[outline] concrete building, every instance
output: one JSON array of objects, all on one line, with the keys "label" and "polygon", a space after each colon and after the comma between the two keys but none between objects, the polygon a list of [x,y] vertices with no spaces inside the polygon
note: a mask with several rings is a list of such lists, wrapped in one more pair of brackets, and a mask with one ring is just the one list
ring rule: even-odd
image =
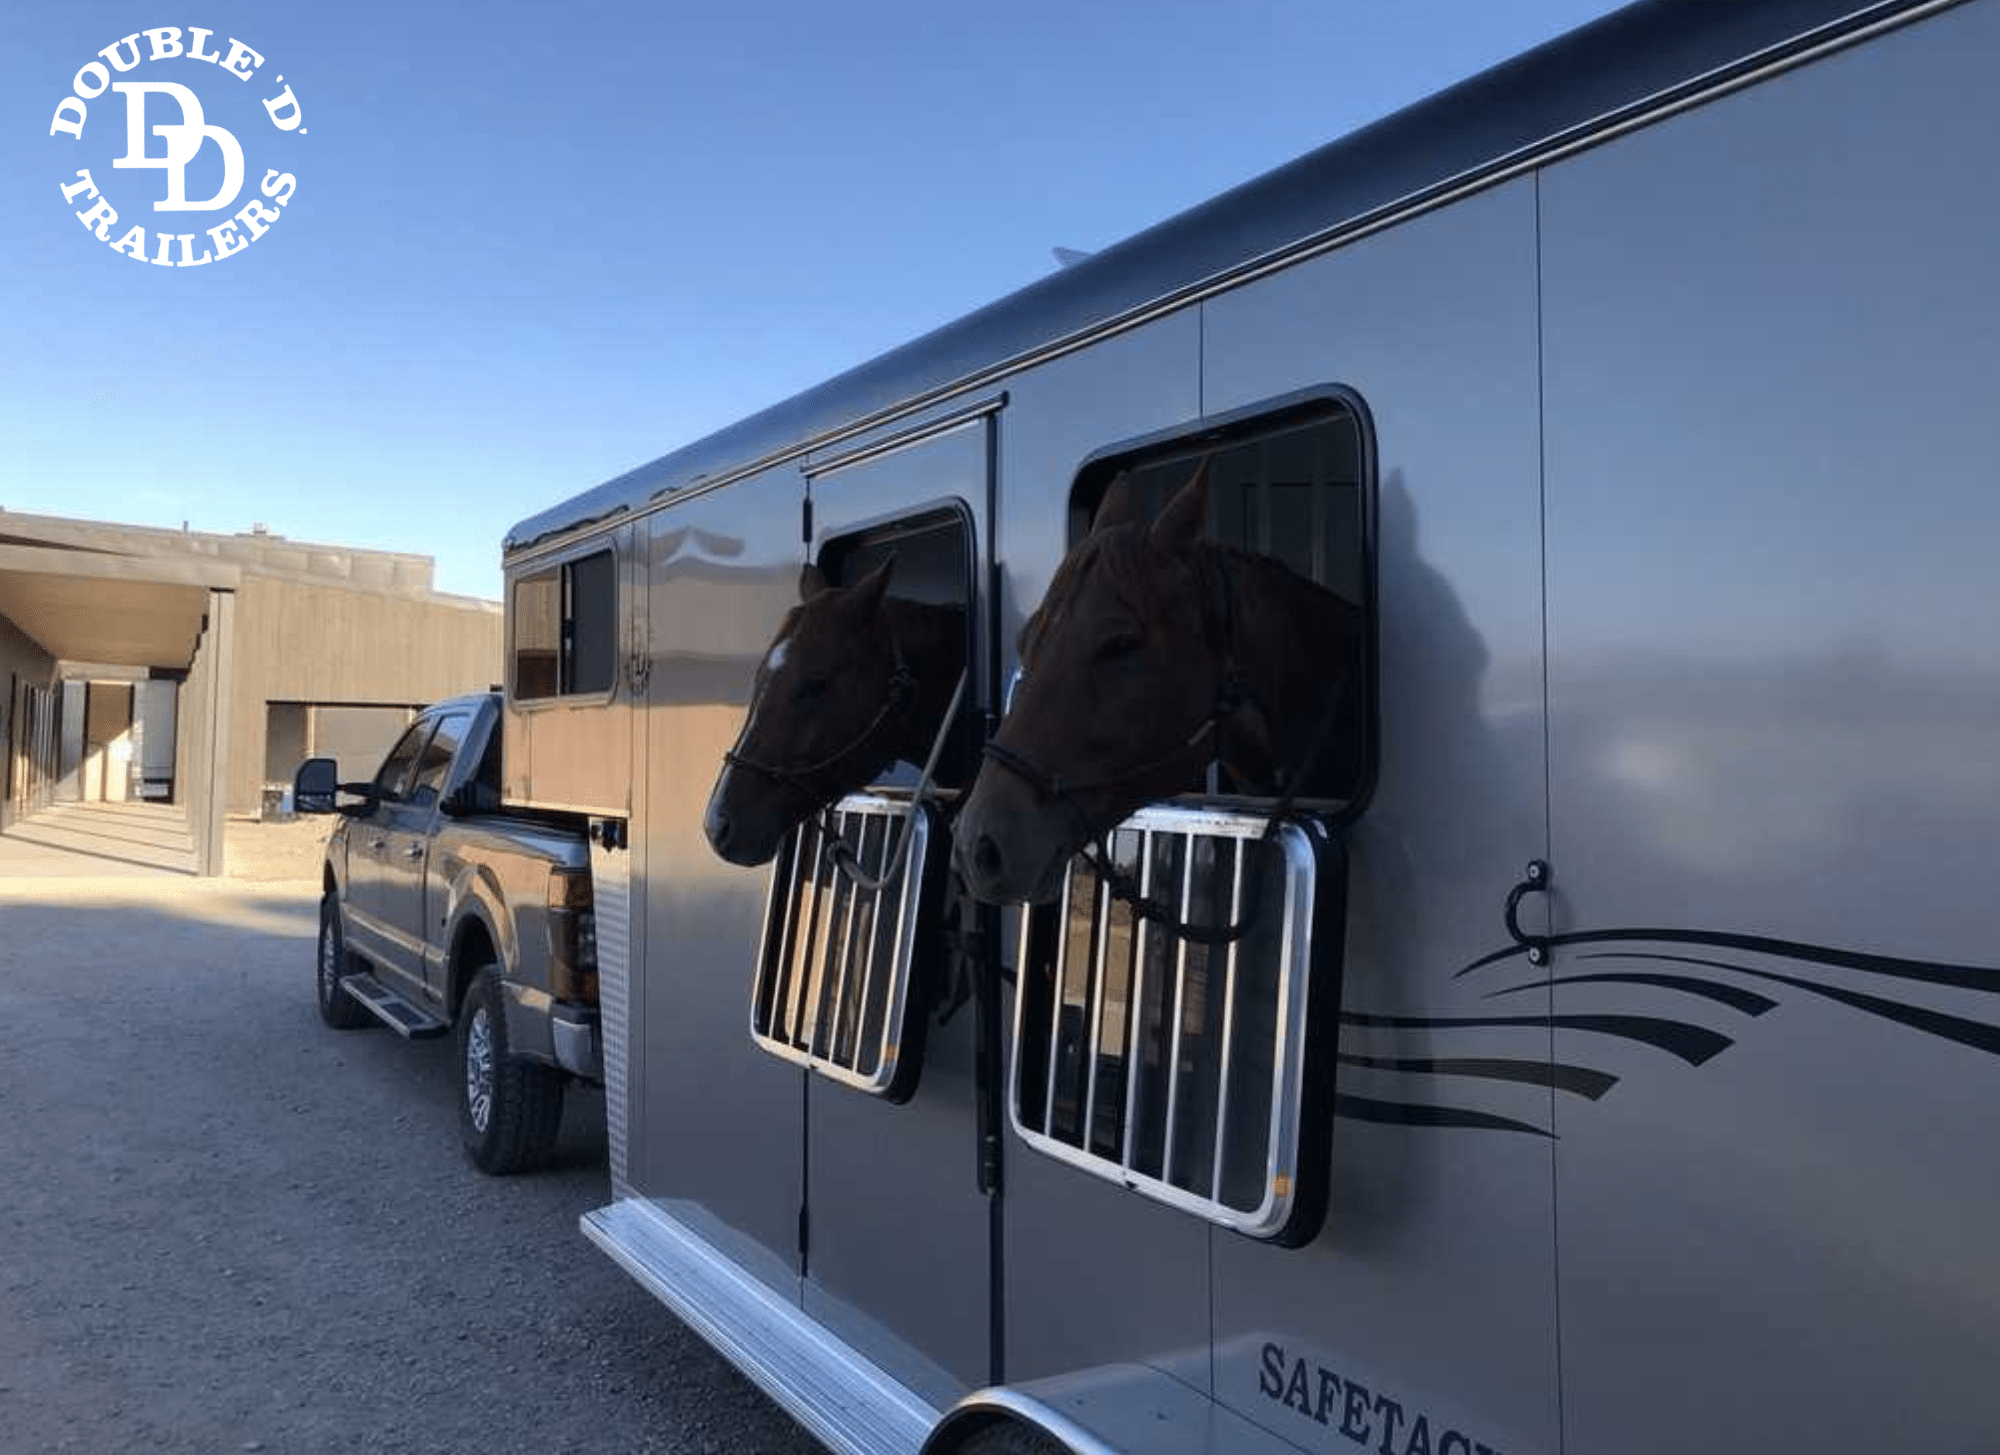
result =
[{"label": "concrete building", "polygon": [[501,680],[502,618],[500,603],[436,593],[428,556],[299,543],[263,531],[228,535],[110,524],[0,511],[0,746],[0,831],[55,803],[134,800],[176,804],[187,820],[200,873],[221,872],[224,819],[264,813],[303,756],[335,756],[350,777],[367,773],[416,709],[431,701]]}]

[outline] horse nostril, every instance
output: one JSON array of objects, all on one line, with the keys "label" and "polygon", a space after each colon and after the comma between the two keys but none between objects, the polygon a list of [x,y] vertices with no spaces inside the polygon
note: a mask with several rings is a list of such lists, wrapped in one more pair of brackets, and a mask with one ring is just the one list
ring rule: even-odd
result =
[{"label": "horse nostril", "polygon": [[979,875],[988,880],[997,878],[1005,864],[1000,848],[990,834],[981,833],[975,844],[972,858],[974,868]]}]

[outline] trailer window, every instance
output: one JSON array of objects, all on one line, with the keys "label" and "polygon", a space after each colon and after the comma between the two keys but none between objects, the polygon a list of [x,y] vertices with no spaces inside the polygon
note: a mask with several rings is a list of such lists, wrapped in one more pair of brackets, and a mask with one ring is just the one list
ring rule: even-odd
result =
[{"label": "trailer window", "polygon": [[[899,1102],[913,1093],[921,1067],[926,1014],[911,1002],[926,944],[935,940],[950,838],[930,803],[910,807],[919,767],[904,758],[865,791],[850,792],[831,805],[826,821],[811,817],[783,842],[773,866],[753,993],[752,1036],[761,1049],[861,1091]],[[958,510],[937,510],[828,540],[815,564],[835,584],[851,585],[893,558],[886,605],[904,665],[919,681],[919,701],[946,697],[970,658],[972,553],[969,521]],[[972,733],[974,693],[969,683],[955,720],[923,725],[920,757],[937,753],[933,784],[947,791],[968,781],[975,758]]]},{"label": "trailer window", "polygon": [[608,692],[615,682],[618,651],[615,555],[607,549],[516,579],[511,596],[511,630],[514,698],[521,701],[567,695],[593,695]]},{"label": "trailer window", "polygon": [[1214,770],[1183,785],[1188,798],[1141,809],[1108,836],[1114,866],[1186,927],[1248,926],[1235,942],[1211,945],[1134,914],[1084,855],[1072,861],[1056,904],[1022,911],[1010,1092],[1012,1122],[1030,1148],[1243,1235],[1293,1247],[1316,1236],[1329,1194],[1332,1091],[1345,934],[1346,858],[1338,831],[1364,807],[1376,770],[1372,449],[1359,400],[1326,390],[1204,425],[1198,430],[1106,451],[1081,470],[1070,495],[1070,542],[1082,538],[1112,480],[1126,473],[1143,516],[1154,517],[1204,458],[1210,468],[1208,536],[1227,546],[1271,558],[1363,609],[1362,660],[1340,663],[1328,679],[1357,685],[1308,771],[1291,817],[1266,839],[1267,817],[1238,798],[1200,800],[1221,787]]},{"label": "trailer window", "polygon": [[[1360,402],[1343,392],[1329,391],[1257,408],[1174,436],[1108,451],[1087,462],[1072,486],[1068,521],[1070,545],[1081,539],[1113,478],[1128,472],[1143,516],[1153,517],[1204,457],[1210,465],[1208,534],[1220,543],[1279,560],[1292,570],[1364,609],[1370,625],[1363,661],[1347,664],[1348,680],[1361,684],[1361,695],[1308,774],[1304,797],[1339,801],[1342,821],[1358,815],[1375,778],[1373,448]],[[1214,785],[1191,780],[1186,791],[1199,794]]]}]

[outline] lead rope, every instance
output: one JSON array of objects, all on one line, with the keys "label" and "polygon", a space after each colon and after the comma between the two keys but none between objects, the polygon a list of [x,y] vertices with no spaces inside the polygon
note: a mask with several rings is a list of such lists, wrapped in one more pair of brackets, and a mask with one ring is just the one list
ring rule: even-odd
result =
[{"label": "lead rope", "polygon": [[912,822],[922,803],[930,797],[930,786],[945,743],[954,727],[970,668],[961,673],[911,799],[898,822],[898,839],[879,876],[868,874],[834,823],[832,805],[823,805],[817,823],[822,834],[827,858],[837,870],[859,887],[875,893],[900,878],[913,836]]}]

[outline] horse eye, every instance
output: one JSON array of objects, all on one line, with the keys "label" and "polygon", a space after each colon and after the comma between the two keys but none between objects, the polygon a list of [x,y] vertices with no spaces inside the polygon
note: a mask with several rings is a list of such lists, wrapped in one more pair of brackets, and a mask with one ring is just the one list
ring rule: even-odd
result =
[{"label": "horse eye", "polygon": [[1142,644],[1142,639],[1137,633],[1127,631],[1113,634],[1102,642],[1098,650],[1098,658],[1106,660],[1130,654],[1138,650]]},{"label": "horse eye", "polygon": [[801,702],[814,700],[824,696],[829,686],[829,679],[822,677],[812,677],[804,680],[795,688],[794,699]]}]

